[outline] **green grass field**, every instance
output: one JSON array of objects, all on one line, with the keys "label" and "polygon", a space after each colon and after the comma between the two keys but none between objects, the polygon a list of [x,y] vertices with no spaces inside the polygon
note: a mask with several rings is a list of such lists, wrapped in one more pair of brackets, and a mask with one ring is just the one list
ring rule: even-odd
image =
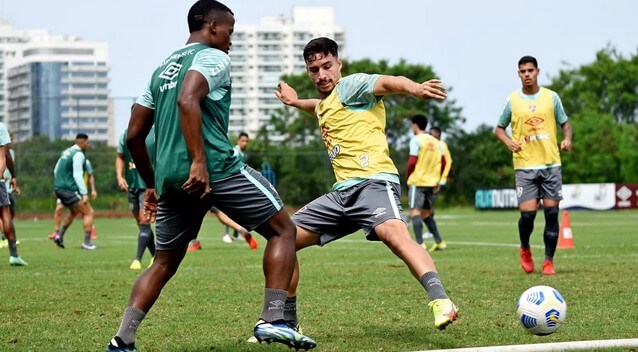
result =
[{"label": "green grass field", "polygon": [[[638,211],[608,212],[572,211],[570,215],[576,249],[558,251],[555,261],[558,274],[552,277],[523,273],[518,264],[517,212],[508,211],[490,212],[450,209],[438,211],[437,219],[441,233],[448,243],[448,249],[433,255],[449,294],[461,310],[460,320],[444,331],[435,331],[431,314],[427,307],[427,295],[402,262],[380,243],[368,243],[360,232],[322,248],[309,248],[299,253],[302,274],[298,300],[299,316],[304,332],[318,341],[318,351],[402,351],[603,339],[635,338],[638,334]],[[46,236],[51,232],[52,220],[16,221],[20,255],[30,263],[28,267],[9,267],[7,252],[0,270],[0,351],[102,351],[116,330],[137,273],[128,268],[135,251],[137,230],[132,219],[96,219],[98,251],[81,251],[81,226],[77,221],[66,235],[66,250],[58,249]],[[187,254],[179,272],[169,284],[139,330],[137,345],[143,351],[286,351],[283,345],[255,345],[245,343],[261,310],[263,285],[261,265],[264,240],[259,237],[260,249],[252,252],[244,242],[226,244],[221,241],[222,227],[214,217],[207,217],[200,236],[204,250]],[[562,293],[568,304],[567,322],[557,333],[543,338],[525,332],[516,319],[515,308],[518,297],[528,287],[541,284],[553,286]],[[543,216],[539,212],[532,240],[537,269],[543,258],[542,240]],[[150,259],[147,252],[144,264]]]}]

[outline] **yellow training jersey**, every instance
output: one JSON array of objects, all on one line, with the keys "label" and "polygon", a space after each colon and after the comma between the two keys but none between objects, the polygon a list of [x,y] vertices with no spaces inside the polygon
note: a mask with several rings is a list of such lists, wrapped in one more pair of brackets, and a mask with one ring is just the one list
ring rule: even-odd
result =
[{"label": "yellow training jersey", "polygon": [[422,133],[413,137],[410,142],[410,155],[418,157],[414,170],[407,181],[408,186],[427,187],[435,187],[441,180],[441,175],[442,157],[444,154],[443,148],[439,140],[428,134]]},{"label": "yellow training jersey", "polygon": [[452,163],[452,159],[451,154],[447,145],[443,140],[440,140],[439,142],[443,149],[444,156],[446,161],[445,166],[442,172],[440,184],[445,184],[447,183],[447,179],[451,169]]},{"label": "yellow training jersey", "polygon": [[509,95],[498,125],[504,128],[510,123],[512,128],[512,140],[520,144],[522,151],[513,154],[514,169],[542,169],[559,166],[561,162],[558,148],[557,135],[557,123],[564,124],[567,119],[558,95],[551,90],[541,87],[538,93],[531,95],[525,95],[520,91],[516,91]]},{"label": "yellow training jersey", "polygon": [[386,118],[384,105],[380,97],[373,96],[374,86],[379,75],[354,74],[349,76],[342,78],[329,96],[319,102],[315,110],[323,141],[326,146],[333,168],[337,183],[333,189],[338,188],[337,185],[345,181],[355,179],[364,179],[379,174],[389,174],[398,175],[398,171],[389,156],[389,150],[385,134]]}]

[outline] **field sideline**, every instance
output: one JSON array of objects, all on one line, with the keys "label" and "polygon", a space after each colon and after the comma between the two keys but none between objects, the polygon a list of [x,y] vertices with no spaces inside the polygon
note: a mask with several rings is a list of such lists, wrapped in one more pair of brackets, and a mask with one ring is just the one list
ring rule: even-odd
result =
[{"label": "field sideline", "polygon": [[[587,211],[569,212],[576,249],[558,251],[555,261],[558,274],[552,277],[541,277],[543,215],[538,213],[532,240],[537,271],[529,275],[523,273],[518,264],[517,211],[479,212],[467,209],[440,210],[436,218],[449,249],[432,254],[448,292],[461,311],[460,320],[441,333],[433,328],[431,314],[427,309],[427,295],[402,263],[382,244],[366,242],[360,232],[322,248],[309,248],[299,253],[302,275],[299,290],[298,309],[303,331],[318,342],[317,351],[404,351],[593,340],[634,338],[638,336],[638,211],[593,212]],[[96,219],[98,251],[82,251],[80,222],[76,220],[67,234],[65,250],[58,249],[46,236],[52,231],[52,220],[16,220],[20,254],[30,265],[23,268],[9,267],[7,249],[0,267],[0,351],[102,351],[116,329],[137,273],[128,268],[135,252],[136,228],[132,218]],[[250,251],[245,241],[226,244],[221,241],[222,227],[214,217],[207,217],[200,235],[203,250],[187,254],[182,266],[143,323],[138,336],[137,346],[143,351],[287,351],[282,345],[254,345],[245,343],[260,312],[263,286],[261,261],[265,240],[258,238],[260,249]],[[562,293],[568,304],[567,323],[555,334],[543,337],[528,335],[515,319],[515,308],[518,297],[526,288],[539,284],[553,286]],[[148,265],[148,252],[142,263]]]}]

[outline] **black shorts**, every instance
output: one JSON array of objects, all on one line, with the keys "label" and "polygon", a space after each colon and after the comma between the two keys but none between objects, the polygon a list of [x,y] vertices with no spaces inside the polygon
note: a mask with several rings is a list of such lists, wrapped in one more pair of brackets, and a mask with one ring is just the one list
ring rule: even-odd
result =
[{"label": "black shorts", "polygon": [[73,210],[82,199],[82,197],[78,192],[66,190],[61,190],[57,189],[53,192],[55,192],[56,197],[60,200],[63,205]]}]

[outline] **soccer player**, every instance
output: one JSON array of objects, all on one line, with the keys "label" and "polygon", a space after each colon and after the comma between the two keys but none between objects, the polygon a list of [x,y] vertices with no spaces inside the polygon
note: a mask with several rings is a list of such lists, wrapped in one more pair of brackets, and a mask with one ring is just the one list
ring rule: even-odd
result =
[{"label": "soccer player", "polygon": [[[119,329],[107,347],[107,351],[135,351],[135,334],[142,321],[159,296],[162,289],[175,273],[186,253],[189,241],[196,237],[206,213],[214,206],[225,212],[248,230],[254,229],[268,240],[264,253],[263,268],[265,279],[265,290],[261,315],[252,332],[261,341],[282,343],[297,349],[310,349],[317,346],[313,340],[295,331],[284,321],[284,304],[296,262],[295,243],[295,228],[274,188],[258,173],[235,157],[228,136],[231,89],[229,49],[235,21],[233,11],[215,0],[199,0],[190,9],[187,16],[190,35],[185,45],[174,52],[154,71],[145,92],[135,104],[128,127],[127,145],[135,161],[137,169],[147,186],[144,205],[145,216],[152,220],[156,219],[156,251],[154,263],[139,276],[134,286]],[[154,123],[155,128],[156,150],[154,171],[145,143],[146,136]]]},{"label": "soccer player", "polygon": [[[5,168],[2,181],[6,187],[9,197],[10,203],[9,207],[12,220],[15,216],[15,204],[16,200],[15,196],[20,194],[20,189],[16,186],[15,190],[11,180],[14,178],[8,168]],[[12,147],[13,136],[13,132],[9,132],[11,142],[9,145],[9,150],[12,160],[15,160],[15,153]],[[2,232],[0,243],[0,248],[8,248],[8,241]],[[16,245],[20,245],[20,241],[16,241]],[[0,225],[0,231],[2,228]]]},{"label": "soccer player", "polygon": [[[330,38],[315,38],[304,47],[303,55],[309,77],[314,83],[320,99],[299,99],[295,90],[283,81],[275,93],[283,103],[315,115],[337,180],[333,187],[333,191],[318,198],[300,209],[292,218],[297,226],[297,250],[313,245],[324,245],[362,229],[368,240],[381,241],[406,263],[412,273],[428,293],[430,301],[429,306],[433,310],[436,328],[443,329],[457,318],[457,309],[447,295],[429,253],[413,241],[401,216],[400,187],[398,172],[389,156],[389,149],[385,133],[386,114],[382,97],[389,94],[408,94],[421,99],[443,100],[446,96],[441,81],[435,79],[420,84],[405,77],[381,75],[355,74],[341,78],[342,63],[338,55],[338,45]],[[296,325],[296,291],[298,276],[298,265],[289,290],[287,319]]]},{"label": "soccer player", "polygon": [[[559,226],[558,222],[559,202],[562,198],[562,186],[561,163],[557,139],[557,123],[562,129],[563,139],[560,143],[560,150],[569,151],[572,146],[572,128],[558,95],[549,89],[539,86],[538,77],[540,70],[536,59],[531,56],[523,56],[518,63],[518,75],[521,81],[522,88],[511,93],[507,99],[495,130],[496,137],[513,153],[513,159],[520,216],[518,223],[520,242],[521,266],[526,273],[531,273],[535,270],[530,245],[530,237],[533,231],[539,199],[542,199],[546,224],[543,235],[545,247],[545,256],[541,272],[546,276],[555,274],[553,260],[558,240]],[[512,138],[508,136],[505,129],[511,124]]]},{"label": "soccer player", "polygon": [[[10,253],[9,264],[12,266],[24,266],[29,265],[18,254],[15,229],[10,207],[10,198],[6,188],[3,184],[0,188],[0,217],[2,224],[2,230],[7,240],[8,248]],[[11,176],[10,184],[15,189],[19,189],[17,185],[16,171],[14,167],[13,158],[10,152],[11,140],[9,133],[4,123],[0,122],[0,145],[3,149],[0,153],[0,175],[4,174],[5,169],[9,169]]]},{"label": "soccer player", "polygon": [[[239,135],[237,141],[237,145],[233,149],[234,155],[242,161],[242,162],[247,163],[247,157],[245,153],[249,143],[249,138],[248,134],[242,131]],[[240,232],[245,238],[245,233],[242,233],[235,228],[234,228],[232,237],[228,234],[230,225],[226,225],[225,231],[225,235],[223,237],[223,241],[226,243],[232,243],[233,240],[239,240]]]},{"label": "soccer player", "polygon": [[[136,221],[139,230],[137,235],[138,240],[135,258],[130,266],[130,270],[142,270],[141,260],[147,247],[152,257],[155,252],[155,244],[154,235],[149,222],[144,218],[140,212],[143,207],[144,196],[146,189],[146,185],[137,172],[136,168],[128,148],[125,143],[128,129],[124,129],[119,139],[117,149],[117,155],[115,161],[115,168],[118,187],[128,195],[129,208]],[[146,144],[147,148],[150,152],[154,151],[154,133],[151,132],[146,139]]]},{"label": "soccer player", "polygon": [[62,221],[62,225],[53,240],[59,248],[65,248],[64,241],[64,236],[66,231],[73,222],[75,216],[79,213],[83,215],[84,240],[81,248],[87,250],[94,250],[98,248],[91,241],[91,235],[93,224],[94,213],[89,201],[88,191],[83,176],[86,163],[86,158],[84,153],[89,145],[89,136],[83,133],[78,133],[75,140],[75,144],[63,151],[54,168],[54,191],[56,196],[61,202],[66,207],[71,211]]},{"label": "soccer player", "polygon": [[442,165],[444,158],[444,150],[438,140],[426,132],[428,120],[424,115],[414,115],[412,119],[412,129],[414,136],[410,141],[409,159],[407,169],[407,180],[410,215],[417,243],[426,248],[422,238],[423,222],[425,223],[435,239],[435,243],[429,251],[444,250],[447,246],[440,236],[436,223],[430,213],[434,200],[434,196],[440,187],[442,176]]},{"label": "soccer player", "polygon": [[[452,159],[450,151],[446,142],[441,139],[442,132],[441,128],[437,126],[432,126],[429,133],[438,140],[443,148],[444,152],[444,156],[442,168],[441,180],[439,183],[440,187],[434,193],[431,206],[430,212],[430,217],[434,220],[435,211],[434,207],[437,199],[443,187],[447,184],[447,180],[450,172],[453,160]],[[428,231],[424,237],[433,237],[429,223],[425,223],[428,228]],[[429,250],[433,251],[441,249],[434,246]]]},{"label": "soccer player", "polygon": [[[217,218],[221,223],[225,225],[225,233],[222,240],[226,243],[232,243],[233,240],[229,234],[229,228],[233,228],[237,233],[241,235],[248,244],[251,249],[255,250],[258,248],[258,244],[252,236],[245,228],[238,224],[217,208],[213,206],[210,210]],[[201,244],[199,239],[195,239],[190,242],[188,247],[188,251],[194,251],[201,250]]]}]

